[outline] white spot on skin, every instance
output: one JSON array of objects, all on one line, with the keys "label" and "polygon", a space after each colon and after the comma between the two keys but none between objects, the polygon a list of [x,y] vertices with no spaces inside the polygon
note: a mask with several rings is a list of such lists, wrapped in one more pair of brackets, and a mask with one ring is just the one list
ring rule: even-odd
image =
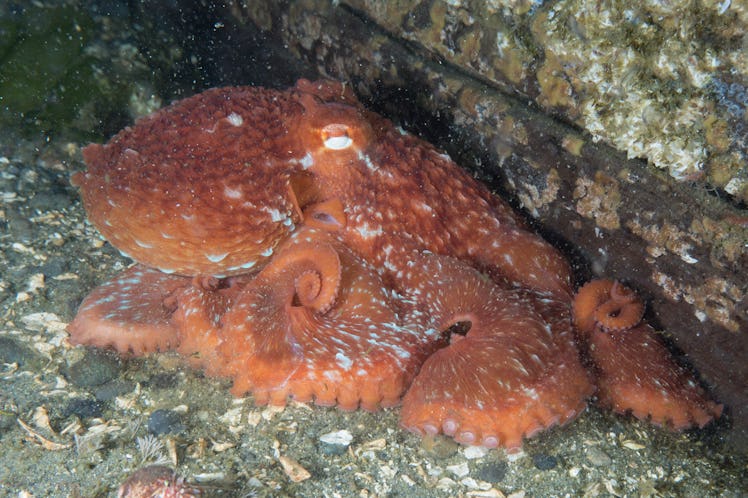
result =
[{"label": "white spot on skin", "polygon": [[348,357],[339,351],[335,356],[337,364],[343,369],[346,370],[350,369],[353,364],[353,361]]},{"label": "white spot on skin", "polygon": [[272,255],[274,250],[273,249],[272,247],[269,248],[264,251],[260,254],[265,257],[268,257]]},{"label": "white spot on skin", "polygon": [[284,220],[287,216],[286,215],[281,213],[278,209],[265,207],[263,210],[270,214],[272,222],[276,222]]},{"label": "white spot on skin", "polygon": [[433,213],[433,208],[427,204],[422,202],[418,202],[413,206],[416,208],[426,213]]},{"label": "white spot on skin", "polygon": [[369,170],[373,171],[377,171],[379,169],[378,166],[373,163],[370,157],[362,152],[358,152],[358,158],[364,162]]},{"label": "white spot on skin", "polygon": [[243,117],[238,114],[233,112],[227,116],[226,119],[228,122],[234,126],[241,126],[243,123]]},{"label": "white spot on skin", "polygon": [[368,223],[364,222],[356,229],[363,238],[371,238],[382,235],[382,231],[381,227],[374,228],[370,227]]},{"label": "white spot on skin", "polygon": [[230,199],[238,199],[242,197],[242,192],[240,188],[234,189],[230,187],[226,186],[224,188],[224,196]]},{"label": "white spot on skin", "polygon": [[139,246],[146,249],[150,249],[153,248],[153,245],[145,242],[143,242],[137,239],[134,239],[134,242]]},{"label": "white spot on skin", "polygon": [[217,263],[223,260],[228,254],[229,253],[225,253],[221,254],[217,254],[215,255],[211,254],[207,254],[205,255],[208,260],[214,263]]},{"label": "white spot on skin", "polygon": [[314,165],[314,159],[312,155],[308,152],[300,161],[300,163],[303,168],[303,169],[307,169],[312,166]]}]

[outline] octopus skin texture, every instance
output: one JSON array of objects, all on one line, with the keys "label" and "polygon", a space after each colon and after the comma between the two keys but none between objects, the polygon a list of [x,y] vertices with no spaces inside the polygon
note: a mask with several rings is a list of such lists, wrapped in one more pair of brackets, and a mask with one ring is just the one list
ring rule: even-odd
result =
[{"label": "octopus skin texture", "polygon": [[91,292],[69,327],[71,343],[113,348],[124,355],[175,350],[210,375],[233,378],[233,395],[253,394],[256,404],[284,405],[289,398],[343,408],[373,410],[402,403],[401,424],[419,435],[444,433],[462,443],[516,450],[524,438],[577,417],[596,390],[602,405],[676,429],[703,425],[720,415],[722,407],[710,400],[688,371],[677,364],[649,326],[641,322],[643,303],[620,284],[593,282],[574,296],[569,264],[555,248],[529,230],[517,213],[438,150],[361,105],[348,87],[337,82],[301,80],[288,90],[241,87],[216,88],[172,104],[115,135],[106,145],[90,145],[82,151],[88,169],[73,176],[91,222],[116,247],[138,264]]}]

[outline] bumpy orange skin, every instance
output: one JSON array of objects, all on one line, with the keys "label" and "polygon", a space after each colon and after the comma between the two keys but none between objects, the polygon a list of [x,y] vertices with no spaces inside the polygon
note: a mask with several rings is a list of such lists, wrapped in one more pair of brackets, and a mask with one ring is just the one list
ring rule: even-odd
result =
[{"label": "bumpy orange skin", "polygon": [[[516,449],[525,437],[575,418],[595,388],[578,355],[576,340],[588,341],[597,350],[603,400],[623,383],[607,381],[616,351],[595,334],[626,330],[641,318],[642,305],[629,314],[630,303],[639,303],[631,293],[613,292],[627,303],[604,304],[613,289],[603,286],[590,298],[576,298],[584,314],[583,333],[576,337],[571,318],[572,293],[569,264],[559,252],[528,229],[511,208],[434,147],[363,107],[345,84],[301,80],[287,91],[245,87],[217,88],[176,103],[120,132],[105,145],[92,145],[83,150],[88,170],[74,175],[91,221],[113,245],[142,264],[93,292],[70,327],[72,341],[137,353],[174,348],[208,373],[234,378],[233,394],[252,393],[258,403],[284,404],[289,397],[349,409],[391,406],[403,397],[402,426],[419,433],[446,433],[462,443]],[[700,414],[688,407],[705,399],[699,391],[659,393],[668,403],[657,404],[656,393],[647,398],[654,421],[702,424],[719,413],[714,406]],[[620,412],[631,408],[640,417],[639,405],[625,405],[628,393],[605,402]],[[662,351],[648,356],[660,366],[672,360]],[[449,332],[458,323],[471,323],[466,335]],[[613,325],[604,331],[597,325],[602,321]]]}]

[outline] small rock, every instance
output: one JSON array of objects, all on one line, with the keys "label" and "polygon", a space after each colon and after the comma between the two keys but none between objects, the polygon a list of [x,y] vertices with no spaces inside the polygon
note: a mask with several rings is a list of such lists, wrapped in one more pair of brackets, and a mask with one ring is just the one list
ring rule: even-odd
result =
[{"label": "small rock", "polygon": [[540,470],[548,470],[552,469],[556,467],[558,463],[557,459],[554,456],[545,454],[537,454],[532,457],[535,467]]},{"label": "small rock", "polygon": [[319,439],[321,443],[320,450],[323,453],[329,455],[339,455],[344,453],[352,442],[353,438],[352,434],[346,430],[341,430],[332,432],[322,435]]},{"label": "small rock", "polygon": [[133,391],[135,389],[135,385],[132,381],[115,379],[93,389],[93,396],[99,401],[105,402]]},{"label": "small rock", "polygon": [[284,471],[291,481],[297,483],[309,479],[312,474],[308,471],[300,464],[292,458],[285,456],[279,456],[278,459]]},{"label": "small rock", "polygon": [[149,380],[148,385],[154,388],[159,389],[167,389],[177,387],[179,380],[178,374],[169,372],[170,373],[158,373],[152,376]]},{"label": "small rock", "polygon": [[26,347],[10,337],[2,336],[0,339],[0,363],[15,363],[21,366],[27,365],[33,362],[36,358],[36,356],[32,350]]},{"label": "small rock", "polygon": [[0,408],[0,435],[9,430],[17,426],[16,420],[17,416],[14,412]]},{"label": "small rock", "polygon": [[68,261],[61,257],[54,257],[51,258],[39,268],[40,272],[44,274],[46,277],[51,278],[62,274],[68,271],[69,265]]},{"label": "small rock", "polygon": [[63,417],[67,417],[71,415],[74,415],[81,419],[96,417],[101,417],[103,413],[103,406],[101,402],[92,399],[78,398],[71,400],[63,411]]},{"label": "small rock", "polygon": [[86,352],[83,358],[69,367],[67,371],[68,380],[76,386],[81,387],[91,387],[98,386],[110,381],[119,375],[122,364],[118,356],[111,352],[90,348]]},{"label": "small rock", "polygon": [[466,459],[471,460],[483,457],[487,455],[489,451],[487,448],[480,446],[468,446],[463,449],[463,454]]},{"label": "small rock", "polygon": [[8,219],[7,227],[12,239],[23,243],[28,243],[34,240],[34,233],[35,233],[33,225],[26,217],[12,210],[8,210],[6,214]]},{"label": "small rock", "polygon": [[182,416],[173,410],[159,409],[152,413],[148,420],[148,430],[151,434],[160,435],[170,433],[179,433],[184,431],[186,427],[182,422]]},{"label": "small rock", "polygon": [[427,436],[429,435],[423,437],[421,444],[421,446],[426,453],[438,458],[445,459],[457,453],[459,449],[459,445],[451,438],[439,435],[435,436]]},{"label": "small rock", "polygon": [[459,464],[451,465],[447,466],[445,469],[457,477],[460,478],[467,476],[469,474],[470,470],[467,462],[463,462]]},{"label": "small rock", "polygon": [[477,478],[483,481],[494,483],[501,482],[505,477],[508,470],[508,463],[501,461],[487,463],[478,468],[476,475]]},{"label": "small rock", "polygon": [[53,210],[61,210],[70,206],[72,202],[70,195],[60,189],[56,189],[53,187],[49,187],[49,190],[42,191],[36,194],[29,200],[28,205],[33,209],[35,209],[41,212]]},{"label": "small rock", "polygon": [[594,446],[592,446],[587,449],[586,456],[589,462],[593,465],[599,467],[608,467],[611,463],[611,458],[602,450]]}]

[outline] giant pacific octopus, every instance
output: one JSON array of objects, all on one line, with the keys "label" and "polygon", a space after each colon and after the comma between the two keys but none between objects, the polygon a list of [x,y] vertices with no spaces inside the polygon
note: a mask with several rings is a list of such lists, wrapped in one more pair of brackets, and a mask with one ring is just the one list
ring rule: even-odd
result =
[{"label": "giant pacific octopus", "polygon": [[712,401],[687,370],[674,361],[654,330],[642,321],[643,305],[635,294],[616,281],[594,281],[574,295],[569,264],[559,251],[531,231],[519,215],[440,151],[361,105],[348,86],[335,82],[302,80],[286,91],[252,87],[216,88],[172,104],[115,135],[106,145],[90,145],[83,150],[87,170],[74,175],[90,220],[108,241],[138,263],[87,296],[70,327],[71,343],[113,348],[124,355],[176,350],[210,375],[233,378],[233,395],[251,394],[257,404],[284,405],[289,398],[350,410],[402,405],[401,426],[419,434],[445,433],[461,443],[517,450],[524,438],[579,415],[595,392],[601,405],[677,430],[706,424],[721,414],[722,406]]}]

